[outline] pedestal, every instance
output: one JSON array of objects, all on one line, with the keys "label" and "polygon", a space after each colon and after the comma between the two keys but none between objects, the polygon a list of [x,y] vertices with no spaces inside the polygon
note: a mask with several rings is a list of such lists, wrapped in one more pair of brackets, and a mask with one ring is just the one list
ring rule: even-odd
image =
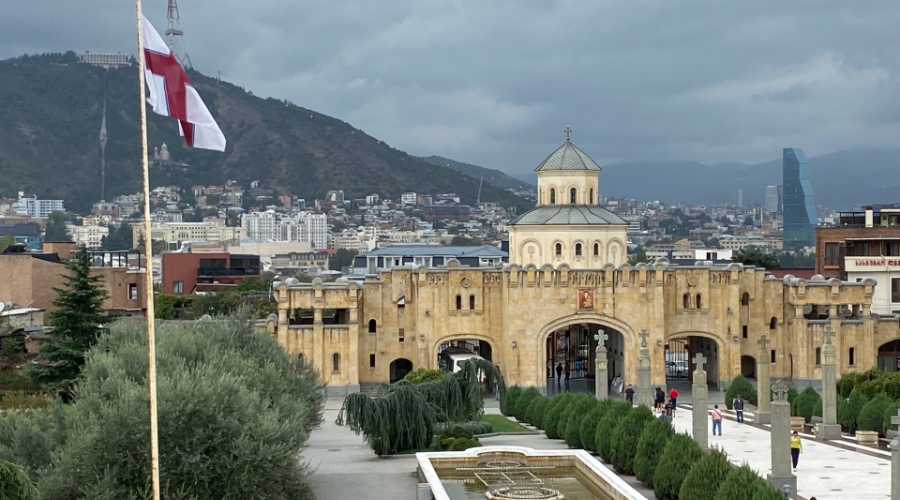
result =
[{"label": "pedestal", "polygon": [[895,438],[890,442],[891,452],[891,500],[900,500],[900,438]]},{"label": "pedestal", "polygon": [[822,440],[839,439],[841,436],[841,426],[838,424],[833,424],[818,423],[816,426],[816,438]]},{"label": "pedestal", "polygon": [[706,372],[695,371],[693,376],[694,382],[692,386],[692,432],[695,442],[704,450],[708,449],[709,418],[708,413],[708,390],[706,382]]},{"label": "pedestal", "polygon": [[770,365],[767,352],[762,351],[758,354],[757,367],[757,411],[755,414],[757,423],[762,423],[767,424],[771,423],[771,390]]},{"label": "pedestal", "polygon": [[771,412],[766,412],[758,411],[754,413],[755,418],[755,422],[761,424],[771,424]]},{"label": "pedestal", "polygon": [[789,474],[785,476],[778,476],[770,473],[767,477],[768,482],[776,488],[780,492],[784,492],[786,485],[789,489],[789,498],[797,498],[797,478],[794,474]]},{"label": "pedestal", "polygon": [[595,389],[595,395],[598,400],[607,399],[609,395],[608,372],[608,361],[606,357],[606,349],[604,348],[601,353],[598,349],[596,362]]},{"label": "pedestal", "polygon": [[651,362],[648,349],[644,346],[640,351],[638,373],[638,395],[637,404],[652,407],[653,403],[653,396],[651,386]]},{"label": "pedestal", "polygon": [[[791,472],[792,465],[791,461],[790,442],[791,437],[790,426],[790,404],[783,398],[772,403],[771,407],[772,413],[772,425],[770,434],[771,444],[771,455],[772,473],[766,477],[771,484],[781,491],[785,484],[790,485],[791,498],[796,498],[796,477]],[[782,397],[786,397],[786,387],[781,383]]]}]

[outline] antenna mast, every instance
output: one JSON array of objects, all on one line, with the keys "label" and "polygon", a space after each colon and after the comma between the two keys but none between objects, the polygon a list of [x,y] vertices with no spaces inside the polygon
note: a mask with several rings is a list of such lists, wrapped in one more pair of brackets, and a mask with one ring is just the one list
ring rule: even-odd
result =
[{"label": "antenna mast", "polygon": [[482,189],[484,174],[482,174],[481,179],[479,185],[476,203],[476,209],[480,204],[480,198]]},{"label": "antenna mast", "polygon": [[167,27],[165,34],[167,44],[183,67],[193,69],[192,64],[184,43],[183,34],[180,24],[180,16],[177,4],[177,0],[168,0],[167,21]]}]

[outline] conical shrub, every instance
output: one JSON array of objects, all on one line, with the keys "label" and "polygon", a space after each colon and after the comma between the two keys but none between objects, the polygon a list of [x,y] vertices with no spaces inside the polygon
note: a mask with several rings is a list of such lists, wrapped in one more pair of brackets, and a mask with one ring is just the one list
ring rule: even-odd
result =
[{"label": "conical shrub", "polygon": [[659,500],[678,500],[681,487],[692,465],[703,456],[703,451],[690,435],[682,433],[671,437],[667,442],[654,473],[653,479],[655,496]]},{"label": "conical shrub", "polygon": [[634,475],[634,461],[638,442],[645,426],[650,421],[655,419],[652,412],[647,406],[641,405],[627,413],[617,425],[612,435],[611,450],[611,463],[618,472]]},{"label": "conical shrub", "polygon": [[763,478],[761,476],[753,490],[753,500],[784,500],[784,494]]},{"label": "conical shrub", "polygon": [[724,451],[719,449],[712,449],[691,467],[680,490],[679,498],[697,500],[714,500],[719,488],[733,467]]},{"label": "conical shrub", "polygon": [[654,475],[660,458],[667,443],[675,434],[674,429],[670,423],[657,418],[646,423],[638,441],[634,464],[635,477],[649,487],[654,487]]},{"label": "conical shrub", "polygon": [[[729,472],[716,493],[713,500],[757,500],[757,491],[764,491],[759,482],[765,481],[752,469],[746,463],[739,467],[735,467]],[[780,498],[783,500],[783,494]]]},{"label": "conical shrub", "polygon": [[725,404],[729,410],[733,409],[732,404],[737,395],[741,395],[743,400],[756,406],[758,397],[756,389],[753,386],[743,375],[736,375],[726,391],[725,398]]},{"label": "conical shrub", "polygon": [[547,403],[545,405],[540,424],[538,427],[542,430],[545,430],[546,425],[550,418],[550,416],[562,402],[561,396],[558,395],[548,399]]},{"label": "conical shrub", "polygon": [[544,430],[547,437],[553,439],[559,439],[560,437],[558,428],[560,419],[567,409],[574,396],[574,395],[567,393],[554,397],[558,402],[549,412],[545,412],[544,426]]},{"label": "conical shrub", "polygon": [[557,433],[560,439],[565,439],[568,424],[570,417],[576,415],[578,408],[586,408],[589,404],[595,400],[593,395],[585,393],[580,393],[574,395],[571,401],[562,414],[557,425]]},{"label": "conical shrub", "polygon": [[541,421],[544,411],[549,400],[550,399],[542,395],[538,398],[534,398],[526,411],[525,418],[525,422],[539,428],[541,427]]},{"label": "conical shrub", "polygon": [[515,418],[520,421],[525,421],[525,414],[531,402],[536,398],[541,397],[540,392],[534,387],[530,387],[526,389],[517,397],[511,410]]},{"label": "conical shrub", "polygon": [[506,416],[513,416],[513,408],[515,408],[515,402],[522,393],[523,389],[517,386],[513,386],[508,388],[505,394],[501,399],[500,409],[502,414]]},{"label": "conical shrub", "polygon": [[603,415],[595,431],[595,446],[598,453],[602,459],[608,463],[611,463],[612,451],[612,436],[615,429],[618,424],[632,408],[631,402],[615,402],[611,408]]},{"label": "conical shrub", "polygon": [[608,399],[604,399],[597,402],[582,420],[581,425],[580,432],[582,443],[582,448],[596,453],[596,445],[595,436],[597,427],[603,414],[611,408],[614,402]]},{"label": "conical shrub", "polygon": [[563,436],[568,446],[572,448],[582,448],[582,440],[580,431],[581,427],[581,423],[585,416],[599,403],[593,395],[585,394],[584,397],[578,396],[568,409],[566,418],[567,422]]}]

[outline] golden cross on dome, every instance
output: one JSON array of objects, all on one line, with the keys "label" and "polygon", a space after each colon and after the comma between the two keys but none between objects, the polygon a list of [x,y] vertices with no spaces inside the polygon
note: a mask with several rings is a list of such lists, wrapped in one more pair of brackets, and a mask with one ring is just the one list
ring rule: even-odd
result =
[{"label": "golden cross on dome", "polygon": [[572,130],[568,125],[564,130],[566,136],[566,140],[567,142],[570,141],[570,135],[572,132]]}]

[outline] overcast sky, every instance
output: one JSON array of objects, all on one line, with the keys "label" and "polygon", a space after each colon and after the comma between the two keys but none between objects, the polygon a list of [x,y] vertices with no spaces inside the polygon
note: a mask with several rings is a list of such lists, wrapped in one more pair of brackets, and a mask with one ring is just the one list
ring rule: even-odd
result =
[{"label": "overcast sky", "polygon": [[[181,25],[194,67],[210,76],[216,74],[261,96],[273,96],[342,119],[397,148],[418,155],[436,154],[516,173],[530,171],[564,140],[563,128],[572,126],[574,142],[600,163],[645,160],[695,160],[711,163],[737,161],[750,163],[780,158],[782,147],[802,147],[810,157],[856,147],[896,148],[900,134],[900,4],[895,0],[819,0],[687,1],[665,0],[478,1],[380,0],[180,0]],[[30,0],[23,2],[0,0],[0,58],[47,51],[135,51],[133,3],[121,0]],[[166,0],[144,0],[144,12],[161,33],[166,27]]]}]

